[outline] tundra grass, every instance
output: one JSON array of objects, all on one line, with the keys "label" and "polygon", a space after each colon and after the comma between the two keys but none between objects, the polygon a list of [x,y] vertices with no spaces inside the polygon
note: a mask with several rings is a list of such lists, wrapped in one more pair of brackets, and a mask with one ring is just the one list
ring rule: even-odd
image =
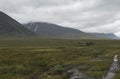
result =
[{"label": "tundra grass", "polygon": [[[81,72],[90,77],[97,79],[101,79],[107,73],[112,62],[112,59],[114,55],[119,53],[120,51],[120,41],[118,40],[85,40],[65,39],[51,39],[31,38],[20,38],[22,39],[15,38],[11,38],[9,39],[5,38],[1,38],[0,41],[0,79],[68,79],[68,76],[65,74],[69,69],[77,67],[80,71]],[[86,42],[90,42],[95,43],[92,45],[88,46],[87,47]],[[115,79],[119,79],[119,71],[118,71],[115,77]],[[78,43],[80,42],[83,44],[82,45]]]}]

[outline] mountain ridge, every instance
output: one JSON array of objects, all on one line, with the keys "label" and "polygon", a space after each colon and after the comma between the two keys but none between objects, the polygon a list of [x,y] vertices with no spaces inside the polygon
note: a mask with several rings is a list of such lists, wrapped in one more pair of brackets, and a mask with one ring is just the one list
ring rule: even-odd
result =
[{"label": "mountain ridge", "polygon": [[103,34],[105,33],[89,33],[83,32],[77,29],[66,27],[65,27],[55,24],[44,22],[32,22],[25,24],[21,24],[14,19],[3,12],[0,11],[0,36],[35,36],[39,37],[54,38],[78,38],[76,39],[81,38],[110,38],[115,39],[118,37],[113,34],[111,33]]},{"label": "mountain ridge", "polygon": [[10,36],[8,35],[13,36],[19,36],[17,35],[21,36],[28,35],[32,35],[32,32],[31,32],[27,29],[22,26],[21,24],[11,17],[4,13],[5,12],[0,11],[0,36]]},{"label": "mountain ridge", "polygon": [[114,35],[115,34],[109,33],[104,34],[106,33],[89,33],[83,32],[77,29],[65,27],[63,27],[59,25],[50,23],[42,22],[29,22],[31,23],[23,24],[24,27],[36,33],[42,37],[42,36],[49,37],[64,38],[112,38],[116,39],[118,37]]}]

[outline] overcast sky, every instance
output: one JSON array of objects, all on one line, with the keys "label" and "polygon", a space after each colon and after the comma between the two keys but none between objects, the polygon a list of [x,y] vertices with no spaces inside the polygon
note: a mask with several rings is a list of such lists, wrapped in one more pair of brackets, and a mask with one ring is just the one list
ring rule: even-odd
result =
[{"label": "overcast sky", "polygon": [[24,23],[36,21],[39,22],[39,21],[53,23],[68,27],[76,28],[86,32],[91,32],[108,33],[114,33],[119,36],[120,36],[120,0],[0,0],[0,10],[6,13],[21,23]]}]

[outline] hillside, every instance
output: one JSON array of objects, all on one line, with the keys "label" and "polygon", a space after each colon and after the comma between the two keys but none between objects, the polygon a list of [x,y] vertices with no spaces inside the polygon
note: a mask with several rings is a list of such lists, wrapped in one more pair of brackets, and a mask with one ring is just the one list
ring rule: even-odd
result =
[{"label": "hillside", "polygon": [[62,38],[81,38],[89,36],[88,34],[83,32],[76,29],[64,27],[62,27],[58,25],[48,23],[36,22],[34,23],[32,23],[24,24],[25,27],[30,30],[38,34],[39,34],[39,36],[43,37],[47,37]]},{"label": "hillside", "polygon": [[37,22],[29,23],[21,25],[21,24],[12,18],[10,17],[6,14],[0,11],[0,36],[27,36],[25,35],[33,36],[33,33],[35,36],[34,32],[35,33],[40,37],[55,38],[116,38],[114,39],[118,38],[113,34],[109,33],[108,34],[100,33],[86,33],[76,29],[64,27],[54,24],[49,23]]},{"label": "hillside", "polygon": [[111,33],[91,33],[92,35],[98,38],[102,37],[103,38],[111,38],[118,39],[118,38],[115,34]]},{"label": "hillside", "polygon": [[111,34],[107,33],[109,34],[99,33],[86,33],[76,29],[64,27],[54,24],[39,22],[34,22],[32,23],[33,22],[22,25],[26,27],[24,28],[26,28],[38,34],[39,34],[39,36],[43,37],[47,37],[62,38],[118,38],[113,34]]},{"label": "hillside", "polygon": [[22,26],[22,25],[12,18],[10,17],[6,14],[0,11],[0,36],[6,36],[4,35],[9,36],[9,35],[12,36],[25,35],[32,35],[32,32],[31,32],[27,29]]}]

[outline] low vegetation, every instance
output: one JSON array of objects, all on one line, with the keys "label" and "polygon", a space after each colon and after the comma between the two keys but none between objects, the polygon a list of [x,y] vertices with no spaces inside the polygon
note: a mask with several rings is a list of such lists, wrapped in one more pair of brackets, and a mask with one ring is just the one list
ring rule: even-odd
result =
[{"label": "low vegetation", "polygon": [[[51,39],[29,38],[20,38],[22,39],[14,38],[10,39],[6,38],[1,38],[0,41],[0,79],[68,79],[68,77],[66,74],[67,70],[76,67],[83,73],[91,78],[100,79],[107,73],[112,62],[112,59],[115,54],[120,52],[120,41],[118,40],[84,40],[64,39]],[[114,79],[118,79],[120,78],[119,73],[120,75],[120,71],[118,71]],[[89,42],[89,46],[88,44]]]}]

